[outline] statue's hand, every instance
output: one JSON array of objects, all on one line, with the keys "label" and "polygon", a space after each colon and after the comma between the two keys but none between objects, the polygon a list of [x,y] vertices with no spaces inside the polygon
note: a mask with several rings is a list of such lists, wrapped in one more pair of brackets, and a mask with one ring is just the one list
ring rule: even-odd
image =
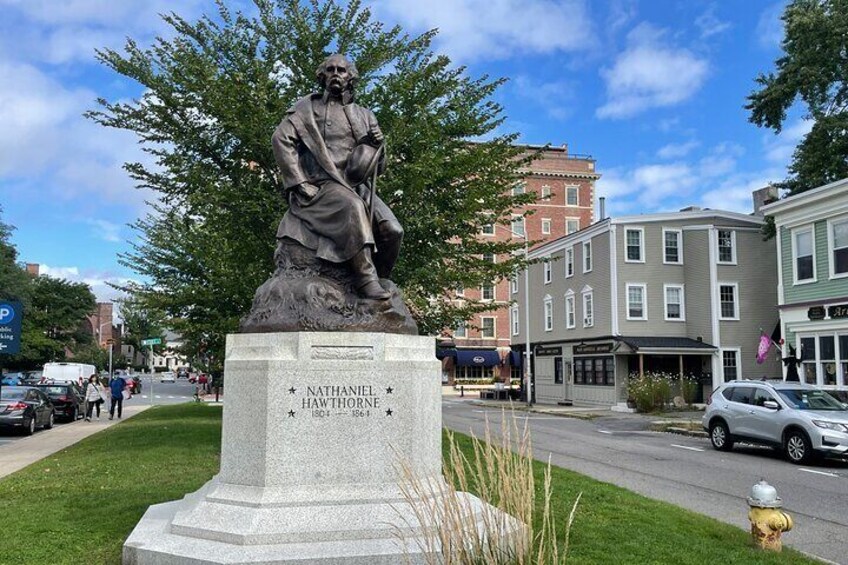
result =
[{"label": "statue's hand", "polygon": [[308,201],[313,199],[319,192],[319,188],[315,185],[309,182],[305,182],[298,185],[297,189],[299,194]]},{"label": "statue's hand", "polygon": [[374,126],[369,130],[368,135],[369,140],[373,146],[379,146],[384,140],[384,136],[378,126]]}]

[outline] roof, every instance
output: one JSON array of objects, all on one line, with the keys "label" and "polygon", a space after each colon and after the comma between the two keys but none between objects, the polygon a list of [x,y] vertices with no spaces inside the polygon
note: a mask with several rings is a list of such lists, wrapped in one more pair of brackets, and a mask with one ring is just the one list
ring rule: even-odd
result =
[{"label": "roof", "polygon": [[835,196],[844,194],[846,188],[848,188],[848,178],[846,178],[815,188],[790,196],[780,199],[761,208],[761,212],[770,216],[781,213]]},{"label": "roof", "polygon": [[654,336],[638,337],[619,337],[617,339],[635,350],[644,349],[671,349],[714,350],[718,348],[707,343],[690,338],[680,337],[658,337]]}]

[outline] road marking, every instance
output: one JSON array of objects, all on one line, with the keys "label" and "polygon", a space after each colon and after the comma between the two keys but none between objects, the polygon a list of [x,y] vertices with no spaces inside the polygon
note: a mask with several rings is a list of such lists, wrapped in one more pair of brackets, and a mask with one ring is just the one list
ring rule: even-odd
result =
[{"label": "road marking", "polygon": [[598,432],[604,434],[612,435],[613,433],[612,431],[604,430],[595,430]]},{"label": "road marking", "polygon": [[674,447],[688,450],[700,452],[704,452],[705,450],[701,448],[686,446],[675,444],[671,444],[672,447]]},{"label": "road marking", "polygon": [[799,468],[799,472],[800,471],[816,474],[837,478],[841,477],[838,474],[827,472],[803,468]]}]

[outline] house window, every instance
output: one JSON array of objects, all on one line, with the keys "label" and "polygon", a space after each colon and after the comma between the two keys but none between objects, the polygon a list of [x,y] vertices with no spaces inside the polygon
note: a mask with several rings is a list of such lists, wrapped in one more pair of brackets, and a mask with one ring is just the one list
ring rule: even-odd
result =
[{"label": "house window", "polygon": [[819,370],[823,377],[823,384],[833,386],[837,385],[836,378],[836,363],[835,340],[834,335],[818,336],[819,344]]},{"label": "house window", "polygon": [[570,294],[566,294],[565,300],[566,310],[566,329],[574,329],[576,324],[575,319],[575,298],[572,291]]},{"label": "house window", "polygon": [[627,320],[647,320],[647,313],[645,301],[646,285],[642,284],[626,284],[627,298]]},{"label": "house window", "polygon": [[514,216],[511,225],[511,229],[514,236],[521,237],[525,237],[525,218],[520,216]]},{"label": "house window", "polygon": [[841,373],[843,380],[842,385],[848,384],[848,335],[838,335],[839,352],[841,369]]},{"label": "house window", "polygon": [[574,358],[574,384],[585,385],[610,386],[615,386],[614,358],[612,356],[604,357]]},{"label": "house window", "polygon": [[593,310],[593,294],[590,290],[590,292],[583,292],[583,312],[584,316],[583,323],[583,327],[591,327],[594,325]]},{"label": "house window", "polygon": [[464,338],[467,337],[467,333],[466,326],[464,322],[463,322],[456,326],[454,333],[454,337]]},{"label": "house window", "polygon": [[550,259],[546,258],[543,263],[544,284],[548,284],[551,283],[552,277],[552,265]]},{"label": "house window", "polygon": [[736,264],[735,238],[735,231],[731,230],[720,229],[718,232],[718,262],[721,263]]},{"label": "house window", "polygon": [[738,285],[735,283],[719,284],[720,306],[720,319],[727,320],[739,320],[738,303]]},{"label": "house window", "polygon": [[591,241],[583,242],[583,273],[587,273],[592,271],[592,248]]},{"label": "house window", "polygon": [[545,331],[551,331],[553,328],[553,304],[551,296],[546,296],[544,302],[544,327]]},{"label": "house window", "polygon": [[489,263],[496,263],[496,258],[495,254],[491,253],[484,253],[482,256],[483,261]]},{"label": "house window", "polygon": [[565,274],[566,278],[573,276],[574,272],[574,251],[573,247],[568,247],[565,252]]},{"label": "house window", "polygon": [[457,297],[460,298],[464,297],[464,287],[460,284],[455,287],[455,292]]},{"label": "house window", "polygon": [[495,338],[495,317],[481,317],[481,337],[486,338]]},{"label": "house window", "polygon": [[800,339],[801,345],[801,365],[802,369],[801,378],[806,384],[817,385],[816,366],[816,337],[805,337]]},{"label": "house window", "polygon": [[541,199],[544,201],[549,201],[551,198],[551,187],[547,185],[543,185],[541,188]]},{"label": "house window", "polygon": [[554,360],[554,384],[563,384],[563,361],[561,357],[556,357]]},{"label": "house window", "polygon": [[510,321],[511,325],[512,336],[517,336],[519,333],[519,311],[518,307],[513,307],[510,311],[511,317]]},{"label": "house window", "polygon": [[724,375],[724,381],[726,382],[740,378],[738,357],[739,359],[739,350],[735,349],[727,349],[722,351],[722,359]]},{"label": "house window", "polygon": [[832,276],[848,276],[848,219],[842,219],[830,223],[829,241],[831,250],[831,264]]},{"label": "house window", "polygon": [[569,206],[577,206],[579,205],[578,201],[578,197],[579,187],[574,186],[566,187],[566,194],[567,198],[566,203]]},{"label": "house window", "polygon": [[481,226],[481,234],[484,235],[495,235],[495,228],[494,224],[485,224]]},{"label": "house window", "polygon": [[625,230],[626,248],[626,262],[644,262],[643,243],[643,237],[644,233],[642,228],[628,228]]},{"label": "house window", "polygon": [[683,285],[664,285],[665,303],[665,319],[671,321],[681,321],[685,320],[684,291]]},{"label": "house window", "polygon": [[566,234],[570,234],[579,231],[579,219],[575,218],[566,218]]},{"label": "house window", "polygon": [[664,248],[664,263],[671,264],[682,264],[681,242],[682,238],[682,230],[663,230]]},{"label": "house window", "polygon": [[484,284],[481,288],[481,300],[495,300],[495,286],[492,284]]},{"label": "house window", "polygon": [[514,185],[512,191],[512,195],[514,196],[523,195],[525,192],[525,183],[523,182],[519,182]]},{"label": "house window", "polygon": [[513,273],[513,274],[510,278],[510,290],[512,294],[517,294],[518,290],[518,277],[517,273]]},{"label": "house window", "polygon": [[544,217],[541,221],[541,226],[542,234],[543,234],[547,235],[551,233],[551,220]]},{"label": "house window", "polygon": [[792,235],[793,239],[793,250],[795,273],[795,282],[815,281],[815,274],[813,240],[814,233],[812,227],[806,229],[793,231]]}]

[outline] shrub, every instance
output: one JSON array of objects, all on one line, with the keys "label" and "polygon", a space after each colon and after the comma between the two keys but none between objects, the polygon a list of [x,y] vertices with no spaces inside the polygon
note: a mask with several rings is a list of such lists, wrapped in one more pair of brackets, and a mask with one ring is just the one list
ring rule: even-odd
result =
[{"label": "shrub", "polygon": [[672,382],[676,379],[675,375],[659,372],[646,372],[640,377],[636,372],[630,375],[628,381],[628,396],[635,404],[638,412],[651,412],[662,409],[670,402]]}]

